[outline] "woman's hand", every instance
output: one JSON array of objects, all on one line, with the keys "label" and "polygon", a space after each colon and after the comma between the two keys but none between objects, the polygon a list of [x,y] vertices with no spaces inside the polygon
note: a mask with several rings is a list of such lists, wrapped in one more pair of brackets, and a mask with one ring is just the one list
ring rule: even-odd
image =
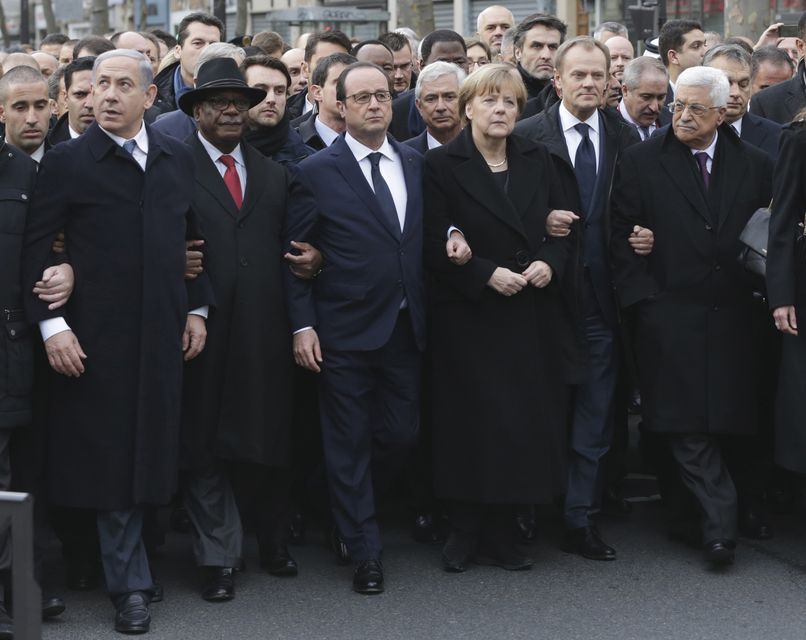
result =
[{"label": "woman's hand", "polygon": [[533,286],[537,288],[544,288],[550,283],[553,276],[553,270],[548,264],[543,261],[538,260],[531,263],[527,269],[522,274],[525,279]]},{"label": "woman's hand", "polygon": [[505,268],[497,267],[488,281],[487,285],[500,294],[506,296],[511,296],[521,291],[528,284],[526,278],[522,275],[513,272]]}]

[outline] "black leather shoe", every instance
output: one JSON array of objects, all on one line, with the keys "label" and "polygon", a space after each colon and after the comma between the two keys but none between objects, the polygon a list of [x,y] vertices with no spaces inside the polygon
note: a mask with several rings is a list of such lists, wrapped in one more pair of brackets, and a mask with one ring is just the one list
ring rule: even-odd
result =
[{"label": "black leather shoe", "polygon": [[14,634],[13,635],[14,628],[13,621],[5,607],[4,603],[0,600],[0,640],[13,640]]},{"label": "black leather shoe", "polygon": [[154,581],[153,586],[151,592],[151,597],[150,599],[151,603],[155,603],[162,602],[164,598],[164,589],[161,583]]},{"label": "black leather shoe", "polygon": [[301,545],[305,543],[305,523],[303,515],[300,513],[295,513],[292,517],[291,522],[289,526],[288,539],[289,544],[294,545]]},{"label": "black leather shoe", "polygon": [[207,571],[209,581],[202,591],[202,598],[207,601],[212,602],[222,602],[232,600],[235,595],[234,580],[233,569],[228,567],[209,567]]},{"label": "black leather shoe", "polygon": [[477,540],[475,536],[465,533],[460,533],[452,532],[449,536],[442,552],[443,567],[446,572],[455,573],[461,573],[466,571],[468,562],[475,552],[477,545]]},{"label": "black leather shoe", "polygon": [[337,529],[334,526],[331,530],[329,538],[329,544],[331,551],[335,554],[337,563],[340,565],[347,565],[351,563],[350,555],[346,545],[340,535]]},{"label": "black leather shoe", "polygon": [[616,559],[616,551],[602,540],[596,528],[591,526],[566,530],[564,543],[562,548],[564,552],[575,553],[589,559],[593,560],[608,561]]},{"label": "black leather shoe", "polygon": [[534,513],[534,508],[530,507],[518,512],[515,517],[515,523],[517,532],[521,540],[528,543],[534,542],[537,537],[537,526]]},{"label": "black leather shoe", "polygon": [[720,567],[732,564],[735,558],[735,542],[728,540],[715,540],[705,544],[704,551],[706,560],[714,567]]},{"label": "black leather shoe", "polygon": [[60,615],[65,611],[66,607],[63,599],[57,596],[43,594],[42,599],[42,619],[51,619]]},{"label": "black leather shoe", "polygon": [[614,487],[608,487],[604,493],[602,501],[602,512],[606,515],[613,517],[626,517],[632,513],[632,505],[622,495],[620,490]]},{"label": "black leather shoe", "polygon": [[125,595],[117,599],[116,606],[117,610],[114,627],[117,632],[128,634],[136,634],[145,633],[149,631],[151,619],[148,607],[148,597],[146,593],[140,591],[136,591]]},{"label": "black leather shoe", "polygon": [[431,513],[423,513],[415,516],[412,525],[412,536],[415,541],[419,543],[433,545],[444,544],[446,540],[444,532],[438,520]]},{"label": "black leather shoe", "polygon": [[298,575],[298,566],[296,561],[290,554],[285,543],[279,545],[275,545],[265,550],[261,550],[262,559],[260,565],[270,574],[279,577],[294,577]]},{"label": "black leather shoe", "polygon": [[66,564],[65,577],[65,584],[68,589],[78,591],[85,591],[92,590],[98,587],[100,583],[100,569],[97,562],[90,561],[68,559]]},{"label": "black leather shoe", "polygon": [[481,545],[478,552],[473,559],[476,564],[499,567],[509,571],[519,571],[531,569],[534,564],[534,559],[519,553],[514,544],[499,543],[485,544]]},{"label": "black leather shoe", "polygon": [[383,593],[384,589],[384,579],[381,561],[369,559],[362,562],[356,568],[353,579],[353,590],[358,593],[368,595],[373,595]]},{"label": "black leather shoe", "polygon": [[767,540],[773,538],[773,532],[770,524],[762,512],[750,509],[747,509],[740,513],[739,518],[739,530],[741,535],[748,538],[756,540]]}]

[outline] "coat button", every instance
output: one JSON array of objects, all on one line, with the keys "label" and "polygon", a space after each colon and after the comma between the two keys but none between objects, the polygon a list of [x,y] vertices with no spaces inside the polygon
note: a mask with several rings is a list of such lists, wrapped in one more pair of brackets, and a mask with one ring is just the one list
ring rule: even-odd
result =
[{"label": "coat button", "polygon": [[29,197],[25,194],[22,194],[21,197],[22,200],[27,200],[28,198]]},{"label": "coat button", "polygon": [[715,267],[714,267],[716,271],[722,270],[721,269],[721,265],[717,264],[716,263]]},{"label": "coat button", "polygon": [[240,260],[240,265],[243,267],[247,267],[249,264],[249,262],[247,258],[243,257]]},{"label": "coat button", "polygon": [[238,224],[238,228],[243,228],[245,227],[245,223],[242,221],[241,220]]},{"label": "coat button", "polygon": [[713,307],[713,311],[716,312],[720,311],[719,310],[719,306],[718,305],[714,305]]},{"label": "coat button", "polygon": [[705,225],[705,230],[708,231],[712,231],[712,226],[708,224]]},{"label": "coat button", "polygon": [[11,337],[15,337],[16,335],[16,331],[15,329],[11,329],[10,328],[9,333]]}]

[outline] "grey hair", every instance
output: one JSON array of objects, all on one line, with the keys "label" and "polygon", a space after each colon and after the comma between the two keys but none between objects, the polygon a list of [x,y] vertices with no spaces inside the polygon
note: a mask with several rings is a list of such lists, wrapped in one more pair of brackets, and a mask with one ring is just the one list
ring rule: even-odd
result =
[{"label": "grey hair", "polygon": [[137,51],[128,49],[114,49],[103,53],[96,58],[92,70],[92,80],[93,86],[96,82],[96,76],[98,68],[105,61],[117,57],[125,57],[137,61],[141,79],[141,85],[143,89],[148,88],[153,82],[153,71],[149,59],[143,54]]},{"label": "grey hair", "polygon": [[467,76],[463,69],[454,64],[443,61],[436,61],[425,67],[418,76],[415,88],[415,99],[419,99],[422,91],[422,85],[428,82],[431,82],[442,76],[451,75],[455,77],[460,87]]},{"label": "grey hair", "polygon": [[625,68],[622,81],[623,86],[631,90],[637,89],[646,73],[651,72],[661,75],[668,80],[668,72],[666,68],[658,58],[643,56],[639,56],[628,63]]},{"label": "grey hair", "polygon": [[675,95],[682,86],[695,87],[710,87],[710,95],[713,107],[724,107],[727,103],[730,91],[730,84],[726,75],[723,71],[709,67],[698,66],[686,69],[679,76],[675,85]]},{"label": "grey hair", "polygon": [[511,10],[507,7],[502,5],[491,5],[482,10],[477,17],[477,32],[479,32],[481,28],[482,24],[482,18],[486,12],[492,9],[503,9],[509,12],[512,19],[512,26],[514,26],[515,20]]},{"label": "grey hair", "polygon": [[194,69],[194,79],[198,77],[199,70],[203,64],[213,59],[228,58],[235,59],[237,55],[241,59],[235,61],[240,64],[246,56],[244,49],[229,43],[223,42],[212,43],[205,47],[200,54]]},{"label": "grey hair", "polygon": [[751,55],[739,45],[721,44],[708,49],[703,61],[703,65],[708,67],[715,58],[722,57],[732,61],[737,62],[750,69],[752,65]]},{"label": "grey hair", "polygon": [[594,39],[599,40],[603,32],[608,31],[622,36],[629,39],[628,30],[626,26],[617,22],[609,21],[600,24],[594,29],[593,36]]}]

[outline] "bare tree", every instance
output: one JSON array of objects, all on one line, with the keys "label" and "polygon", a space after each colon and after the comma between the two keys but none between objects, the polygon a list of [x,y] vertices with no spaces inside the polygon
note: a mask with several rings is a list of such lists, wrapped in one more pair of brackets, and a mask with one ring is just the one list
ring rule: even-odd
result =
[{"label": "bare tree", "polygon": [[11,38],[9,33],[5,15],[4,9],[0,1],[0,32],[2,33],[2,37],[4,45],[7,48],[11,46]]},{"label": "bare tree", "polygon": [[109,18],[108,0],[92,0],[92,12],[91,16],[92,32],[93,34],[102,36],[106,34],[110,31]]},{"label": "bare tree", "polygon": [[52,0],[42,0],[42,4],[46,25],[46,30],[48,34],[56,33],[58,30]]},{"label": "bare tree", "polygon": [[237,0],[236,24],[234,36],[241,36],[246,34],[247,22],[249,7],[249,0]]},{"label": "bare tree", "polygon": [[434,30],[434,23],[433,2],[430,0],[415,0],[407,1],[398,1],[398,25],[404,25],[413,29],[420,37]]}]

